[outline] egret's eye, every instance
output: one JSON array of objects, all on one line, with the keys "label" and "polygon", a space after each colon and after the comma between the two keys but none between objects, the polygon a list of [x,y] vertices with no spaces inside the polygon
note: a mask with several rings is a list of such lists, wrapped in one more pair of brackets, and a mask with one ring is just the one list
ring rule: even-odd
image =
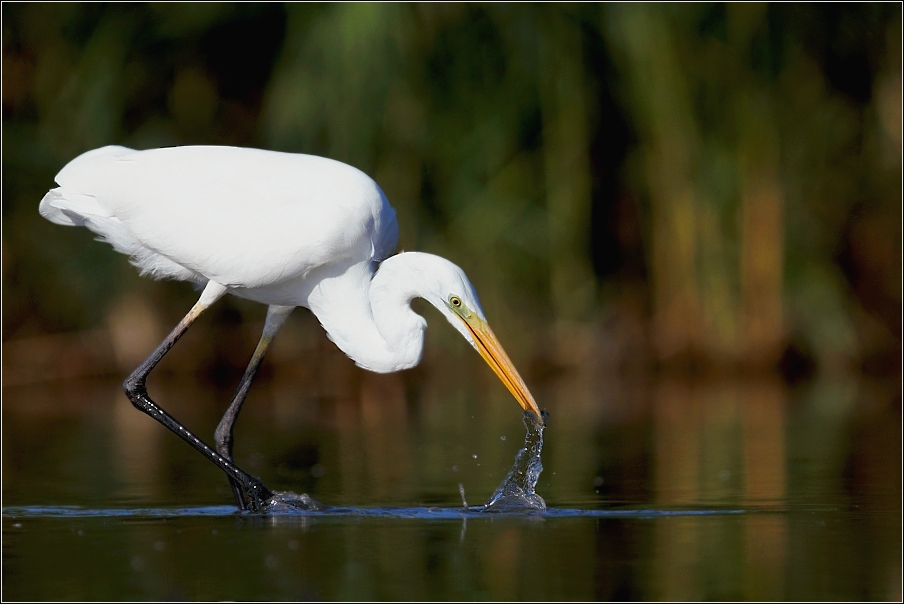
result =
[{"label": "egret's eye", "polygon": [[462,306],[462,302],[461,299],[456,296],[451,296],[449,300],[449,301],[452,306],[457,308]]}]

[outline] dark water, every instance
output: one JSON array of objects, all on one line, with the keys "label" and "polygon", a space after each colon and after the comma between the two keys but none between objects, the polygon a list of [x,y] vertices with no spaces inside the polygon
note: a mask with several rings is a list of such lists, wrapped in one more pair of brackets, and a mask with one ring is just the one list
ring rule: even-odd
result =
[{"label": "dark water", "polygon": [[[3,598],[19,600],[305,600],[600,600],[719,599],[841,600],[900,599],[901,583],[900,402],[896,391],[859,380],[811,383],[791,389],[777,382],[635,385],[566,379],[534,394],[553,412],[543,438],[542,475],[529,454],[512,466],[526,432],[510,400],[441,383],[407,384],[404,377],[366,376],[358,384],[299,400],[299,383],[264,382],[250,399],[236,432],[237,461],[274,489],[307,493],[327,506],[320,512],[261,515],[238,514],[232,505],[228,484],[217,469],[129,406],[113,381],[4,386],[3,411]],[[152,384],[161,404],[200,433],[211,432],[229,394],[183,383]],[[488,514],[478,503],[494,501],[505,478],[534,479],[544,506]]]}]

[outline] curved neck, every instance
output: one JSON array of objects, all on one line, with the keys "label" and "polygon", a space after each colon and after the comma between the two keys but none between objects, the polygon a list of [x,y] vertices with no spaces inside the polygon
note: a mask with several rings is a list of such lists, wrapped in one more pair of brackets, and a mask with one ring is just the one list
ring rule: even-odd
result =
[{"label": "curved neck", "polygon": [[411,289],[410,260],[401,254],[385,260],[375,275],[371,263],[354,264],[340,274],[322,276],[308,299],[308,306],[318,318],[332,341],[359,366],[380,373],[392,372],[414,367],[420,362],[423,351],[426,320],[411,309],[410,302],[419,293]]}]

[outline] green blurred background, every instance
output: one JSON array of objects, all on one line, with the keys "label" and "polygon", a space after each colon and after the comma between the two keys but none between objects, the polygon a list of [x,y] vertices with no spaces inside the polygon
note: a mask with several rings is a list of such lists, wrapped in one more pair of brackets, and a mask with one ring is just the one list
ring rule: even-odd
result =
[{"label": "green blurred background", "polygon": [[[901,12],[899,4],[823,5],[732,5],[218,4],[3,4],[3,341],[107,329],[124,368],[184,314],[195,294],[188,287],[145,284],[122,258],[81,230],[60,228],[38,217],[37,204],[61,166],[80,153],[109,143],[143,148],[187,144],[227,144],[323,155],[352,164],[376,179],[399,214],[400,247],[445,255],[466,269],[515,359],[537,374],[587,362],[611,372],[673,371],[692,374],[777,368],[790,379],[821,372],[852,371],[899,378],[901,315]],[[81,359],[87,352],[73,344],[69,369],[38,366],[33,354],[4,354],[5,380],[30,381],[48,372],[112,371],[114,357]],[[216,322],[237,325],[263,310],[232,301]],[[199,367],[246,363],[211,346]]]},{"label": "green blurred background", "polygon": [[[345,585],[363,559],[375,575],[432,585],[438,530],[445,560],[462,544],[475,552],[475,570],[441,567],[458,591],[388,590],[388,599],[707,599],[901,599],[901,232],[902,147],[901,4],[51,4],[3,3],[3,173],[2,177],[3,503],[11,505],[160,506],[231,503],[229,485],[210,464],[130,405],[117,386],[197,300],[189,284],[151,282],[86,230],[56,226],[38,216],[37,206],[59,169],[81,152],[111,143],[143,148],[185,144],[227,144],[324,155],[358,167],[378,181],[399,215],[401,249],[440,253],[462,267],[474,282],[491,324],[550,418],[538,491],[554,507],[732,507],[754,512],[740,518],[668,517],[652,523],[587,523],[574,531],[561,524],[494,525],[483,540],[424,522],[407,535],[367,529],[316,545],[317,557],[336,575],[315,571],[313,580]],[[236,430],[236,461],[275,489],[293,489],[334,505],[460,505],[458,483],[473,504],[490,495],[508,468],[523,434],[512,399],[475,353],[425,302],[414,303],[431,322],[422,366],[385,377],[359,370],[326,339],[310,312],[297,311],[274,341]],[[192,593],[198,599],[297,598],[298,563],[261,573],[212,540],[210,558],[191,552],[171,558],[181,572],[140,570],[105,540],[91,542],[118,561],[87,553],[85,542],[51,522],[46,534],[4,517],[4,595],[13,599],[160,598]],[[229,297],[198,321],[152,375],[148,385],[161,404],[203,437],[209,438],[259,338],[265,307]],[[146,539],[139,524],[113,524],[138,556],[152,556],[165,537]],[[370,599],[383,581],[361,581],[358,591],[322,586],[312,592],[325,599]],[[237,584],[263,580],[271,591],[219,590],[223,573]]]}]

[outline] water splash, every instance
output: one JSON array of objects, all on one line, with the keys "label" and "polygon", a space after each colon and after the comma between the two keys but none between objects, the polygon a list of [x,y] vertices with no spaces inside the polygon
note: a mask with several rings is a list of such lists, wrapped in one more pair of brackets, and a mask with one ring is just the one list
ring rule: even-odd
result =
[{"label": "water splash", "polygon": [[539,476],[542,471],[541,454],[543,442],[543,434],[549,414],[545,411],[541,411],[542,418],[538,418],[532,411],[525,411],[522,416],[526,429],[525,446],[518,451],[513,467],[500,485],[483,507],[483,512],[545,511],[546,507],[545,501],[535,491]]},{"label": "water splash", "polygon": [[329,507],[315,500],[305,493],[300,495],[290,491],[288,492],[276,492],[267,501],[262,512],[265,513],[282,513],[304,511],[324,511]]}]

